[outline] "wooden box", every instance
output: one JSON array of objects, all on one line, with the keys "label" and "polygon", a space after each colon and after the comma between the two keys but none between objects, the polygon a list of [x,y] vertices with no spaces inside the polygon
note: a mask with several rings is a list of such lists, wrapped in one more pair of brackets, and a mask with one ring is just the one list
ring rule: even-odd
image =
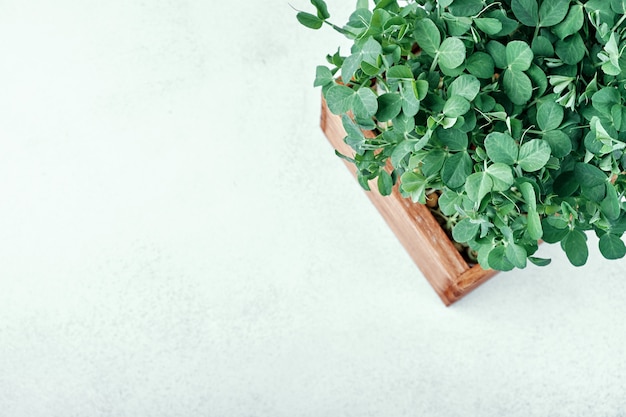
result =
[{"label": "wooden box", "polygon": [[[391,196],[381,196],[374,187],[366,193],[396,235],[407,251],[446,306],[458,300],[494,275],[497,271],[483,269],[478,265],[470,266],[463,258],[427,207],[402,197],[396,185]],[[321,128],[333,147],[345,155],[351,156],[355,153],[343,140],[346,135],[340,117],[331,113],[322,99]],[[348,162],[344,162],[356,178],[356,167]],[[364,133],[373,137],[373,131]]]}]

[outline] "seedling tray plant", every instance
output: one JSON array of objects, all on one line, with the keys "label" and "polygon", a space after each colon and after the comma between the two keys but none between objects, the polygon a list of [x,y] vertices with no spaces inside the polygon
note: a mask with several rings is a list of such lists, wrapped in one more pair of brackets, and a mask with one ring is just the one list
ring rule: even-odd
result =
[{"label": "seedling tray plant", "polygon": [[328,66],[317,66],[315,84],[321,88],[330,112],[340,117],[349,151],[338,154],[355,167],[356,178],[367,191],[374,185],[382,196],[391,195],[395,187],[403,198],[424,205],[429,195],[438,194],[438,210],[445,215],[454,240],[469,247],[483,269],[506,270],[526,267],[528,262],[543,266],[551,261],[535,256],[539,242],[559,243],[572,265],[583,266],[588,260],[587,230],[598,234],[600,253],[609,260],[626,256],[626,247],[621,238],[626,230],[624,199],[626,155],[626,62],[624,41],[626,0],[571,1],[567,0],[420,0],[414,1],[376,0],[371,9],[367,1],[360,0],[345,26],[333,25],[325,1],[311,0],[315,13],[298,12],[298,21],[315,30],[326,24],[354,42],[348,54],[338,51],[327,56]]}]

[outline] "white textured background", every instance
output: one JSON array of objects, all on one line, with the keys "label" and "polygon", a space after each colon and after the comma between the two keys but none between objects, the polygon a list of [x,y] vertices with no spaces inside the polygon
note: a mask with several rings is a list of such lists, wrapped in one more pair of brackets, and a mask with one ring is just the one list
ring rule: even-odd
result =
[{"label": "white textured background", "polygon": [[[450,309],[444,307],[324,139],[318,127],[319,91],[312,87],[315,66],[340,45],[348,45],[329,29],[317,33],[299,26],[286,0],[221,2],[213,0],[86,1],[0,0],[0,413],[1,417],[319,416],[626,416],[626,317],[624,261],[600,261],[594,239],[591,262],[580,270],[569,266],[559,248],[544,246],[542,253],[555,259],[551,267],[501,274]],[[355,1],[329,0],[330,11],[342,25]],[[306,0],[292,0],[295,7],[313,9]]]}]

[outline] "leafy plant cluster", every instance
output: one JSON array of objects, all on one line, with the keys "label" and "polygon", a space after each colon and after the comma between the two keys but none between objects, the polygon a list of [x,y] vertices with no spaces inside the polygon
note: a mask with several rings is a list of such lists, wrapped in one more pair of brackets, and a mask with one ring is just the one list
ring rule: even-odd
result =
[{"label": "leafy plant cluster", "polygon": [[[626,188],[626,69],[625,42],[626,0],[376,0],[372,11],[365,0],[360,0],[345,26],[333,25],[324,0],[311,0],[316,13],[298,12],[298,21],[315,30],[327,24],[354,41],[350,53],[344,57],[339,51],[326,57],[330,66],[317,66],[315,85],[320,87],[331,111],[342,116],[347,135],[345,141],[356,151],[354,157],[342,156],[357,165],[360,184],[367,190],[374,179],[381,194],[388,195],[398,182],[401,194],[423,204],[429,191],[440,191],[439,206],[452,226],[453,238],[473,248],[482,267],[503,270],[526,267],[528,260],[542,266],[551,261],[534,257],[540,240],[561,245],[572,265],[584,265],[589,255],[585,231],[592,230],[599,236],[599,249],[606,259],[623,258],[626,248],[620,237],[626,232],[625,198]],[[363,129],[376,131],[375,138],[365,138]]]}]

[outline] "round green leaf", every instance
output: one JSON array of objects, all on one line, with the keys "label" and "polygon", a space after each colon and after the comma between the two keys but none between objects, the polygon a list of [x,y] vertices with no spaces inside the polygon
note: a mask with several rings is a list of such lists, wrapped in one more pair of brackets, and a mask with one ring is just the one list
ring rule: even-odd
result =
[{"label": "round green leaf", "polygon": [[557,41],[555,49],[556,53],[566,65],[575,65],[583,59],[586,49],[585,44],[579,33],[577,33],[565,39]]},{"label": "round green leaf", "polygon": [[586,241],[587,239],[584,233],[576,229],[575,229],[568,232],[561,242],[561,247],[566,253],[568,260],[575,266],[582,266],[587,262],[588,256],[588,247]]},{"label": "round green leaf", "polygon": [[537,36],[532,42],[532,51],[535,56],[552,57],[554,54],[554,48],[552,44],[549,39],[543,36]]},{"label": "round green leaf", "polygon": [[441,177],[445,185],[453,189],[456,189],[464,185],[467,178],[471,173],[472,169],[472,160],[467,152],[459,152],[452,155],[445,162],[441,172]]},{"label": "round green leaf", "polygon": [[452,69],[459,67],[465,60],[466,56],[466,49],[464,43],[459,39],[455,37],[447,37],[441,44],[438,51],[439,61],[445,67]]},{"label": "round green leaf", "polygon": [[511,167],[506,164],[497,162],[493,164],[488,167],[486,171],[491,177],[493,184],[493,190],[502,192],[508,190],[514,183],[514,178]]},{"label": "round green leaf", "polygon": [[393,180],[391,176],[388,172],[383,169],[379,172],[377,183],[378,189],[381,195],[386,196],[391,195],[393,188]]},{"label": "round green leaf", "polygon": [[402,100],[400,95],[392,93],[386,93],[381,95],[377,98],[378,102],[378,109],[376,115],[377,120],[382,121],[386,121],[390,120],[394,118],[400,113],[402,106]]},{"label": "round green leaf", "polygon": [[378,109],[378,103],[376,94],[369,88],[361,88],[355,93],[353,100],[353,109],[354,113],[357,118],[367,119],[373,117],[376,113]]},{"label": "round green leaf", "polygon": [[507,67],[506,51],[506,47],[502,43],[492,40],[486,46],[487,51],[494,61],[495,67],[503,69]]},{"label": "round green leaf", "polygon": [[523,170],[529,172],[534,172],[544,167],[551,155],[551,150],[550,146],[547,142],[540,139],[534,139],[525,143],[520,147],[518,159],[518,163]]},{"label": "round green leaf", "polygon": [[478,78],[485,79],[490,79],[494,74],[494,61],[492,57],[488,54],[484,52],[475,52],[468,57],[466,63],[466,68],[468,72]]},{"label": "round green leaf", "polygon": [[455,241],[460,243],[464,243],[469,241],[475,238],[479,230],[479,224],[471,222],[470,218],[465,218],[455,225],[452,231],[452,236]]},{"label": "round green leaf", "polygon": [[578,32],[582,27],[584,23],[584,17],[583,6],[580,4],[572,5],[565,19],[559,24],[552,28],[552,32],[561,40],[566,38],[566,37]]},{"label": "round green leaf", "polygon": [[309,13],[303,12],[298,12],[296,16],[297,20],[303,25],[309,28],[314,29],[320,29],[325,21],[319,17]]},{"label": "round green leaf", "polygon": [[599,248],[602,255],[607,259],[618,259],[624,257],[626,254],[626,247],[623,242],[618,236],[611,234],[605,234],[600,238],[599,243]]},{"label": "round green leaf", "polygon": [[559,127],[562,122],[564,116],[564,112],[563,107],[554,101],[548,100],[539,105],[537,108],[537,122],[541,130],[546,131],[555,129]]},{"label": "round green leaf", "polygon": [[603,214],[610,220],[614,221],[618,219],[621,213],[621,206],[618,194],[613,184],[609,183],[606,183],[606,196],[601,203],[600,207]]},{"label": "round green leaf", "polygon": [[567,155],[572,151],[572,142],[568,135],[561,130],[553,130],[543,133],[543,138],[550,146],[552,153],[552,155],[558,158],[562,158]]},{"label": "round green leaf", "polygon": [[523,246],[510,242],[506,247],[505,252],[506,257],[509,262],[518,268],[525,268],[527,264],[527,253]]},{"label": "round green leaf", "polygon": [[524,71],[528,70],[534,57],[533,51],[527,43],[522,41],[510,41],[505,48],[506,53],[507,67],[512,70],[519,71]]},{"label": "round green leaf", "polygon": [[505,254],[506,250],[504,246],[497,246],[489,253],[488,258],[488,263],[491,268],[496,270],[503,271],[508,271],[513,270],[515,266],[508,260]]},{"label": "round green leaf", "polygon": [[476,27],[486,34],[491,35],[496,35],[501,31],[503,27],[502,22],[495,18],[477,18],[473,20],[476,26]]},{"label": "round green leaf", "polygon": [[493,186],[493,182],[491,177],[488,173],[484,172],[478,172],[470,175],[467,179],[465,185],[465,190],[468,196],[472,201],[476,203],[480,203],[487,194],[492,191]]},{"label": "round green leaf", "polygon": [[434,57],[440,47],[441,41],[441,36],[439,30],[433,21],[428,18],[424,18],[416,22],[414,32],[414,36],[421,49],[429,55]]},{"label": "round green leaf", "polygon": [[476,77],[472,75],[463,74],[456,78],[450,85],[448,91],[448,96],[459,96],[463,97],[469,101],[472,101],[476,97],[480,90],[480,83]]},{"label": "round green leaf", "polygon": [[417,173],[410,171],[406,171],[401,177],[401,188],[405,193],[409,194],[414,202],[419,202],[425,205],[425,194],[427,185],[427,181],[425,177]]},{"label": "round green leaf", "polygon": [[543,0],[541,5],[539,8],[539,26],[544,27],[548,27],[553,26],[561,22],[565,17],[569,9],[570,0]]},{"label": "round green leaf", "polygon": [[332,113],[339,115],[345,113],[351,109],[352,103],[352,99],[355,93],[351,88],[341,85],[336,84],[330,87],[326,93],[325,97],[329,108]]},{"label": "round green leaf", "polygon": [[467,134],[462,131],[458,129],[454,128],[447,129],[439,128],[437,131],[437,135],[442,144],[449,150],[454,151],[461,151],[467,149],[468,145],[468,138]]},{"label": "round green leaf", "polygon": [[471,16],[475,15],[480,12],[483,7],[483,3],[482,0],[455,0],[450,4],[449,9],[451,13],[455,16]]},{"label": "round green leaf", "polygon": [[508,165],[512,165],[517,161],[518,153],[518,146],[512,137],[507,134],[498,132],[492,132],[486,137],[484,142],[486,151],[489,158],[494,162],[502,163]]},{"label": "round green leaf", "polygon": [[470,110],[470,102],[466,99],[460,96],[451,96],[446,102],[443,109],[443,113],[448,117],[454,118],[462,116]]},{"label": "round green leaf", "polygon": [[524,25],[533,27],[537,26],[539,19],[538,9],[538,5],[536,0],[512,0],[511,4],[511,8],[516,18]]},{"label": "round green leaf", "polygon": [[581,186],[590,188],[602,185],[606,183],[608,179],[607,175],[601,170],[595,166],[585,163],[581,163],[576,164],[574,168],[574,176],[576,180]]},{"label": "round green leaf", "polygon": [[532,95],[532,84],[527,75],[522,72],[509,69],[505,71],[503,79],[503,84],[505,92],[513,103],[519,105],[526,104]]}]

